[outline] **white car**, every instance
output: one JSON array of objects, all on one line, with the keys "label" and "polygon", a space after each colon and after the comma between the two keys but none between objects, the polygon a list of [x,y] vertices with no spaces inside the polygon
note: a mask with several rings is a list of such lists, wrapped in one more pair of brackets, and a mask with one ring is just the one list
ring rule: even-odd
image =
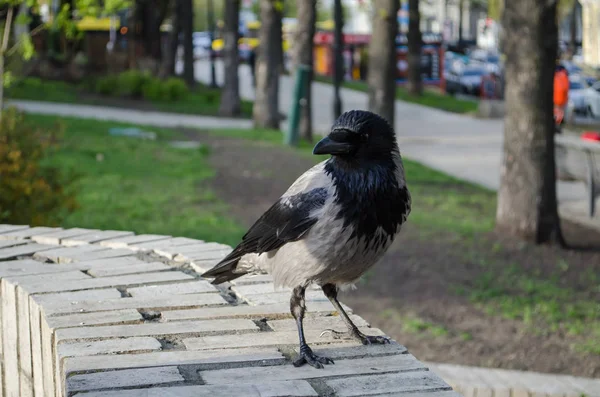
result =
[{"label": "white car", "polygon": [[593,118],[600,117],[600,80],[591,86],[586,88],[584,92],[585,113]]},{"label": "white car", "polygon": [[569,78],[569,91],[568,96],[569,100],[569,104],[573,109],[575,113],[580,113],[585,114],[589,111],[586,106],[585,95],[586,89],[589,87],[585,79],[579,76],[573,76]]}]

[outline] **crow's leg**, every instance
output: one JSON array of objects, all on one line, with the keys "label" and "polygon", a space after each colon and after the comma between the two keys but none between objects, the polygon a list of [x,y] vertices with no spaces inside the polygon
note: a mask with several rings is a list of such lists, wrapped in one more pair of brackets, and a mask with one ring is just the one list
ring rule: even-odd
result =
[{"label": "crow's leg", "polygon": [[[390,343],[390,339],[382,336],[371,336],[365,335],[357,328],[343,308],[337,298],[338,289],[334,284],[326,284],[321,287],[324,293],[331,302],[342,318],[348,329],[348,335],[358,340],[364,345],[373,344],[383,344]],[[346,334],[333,330],[328,330],[334,335],[340,336]]]},{"label": "crow's leg", "polygon": [[303,328],[303,321],[305,310],[305,287],[297,287],[293,290],[290,302],[290,309],[292,314],[296,321],[298,330],[300,346],[300,353],[298,358],[293,363],[297,368],[305,363],[307,363],[316,368],[323,368],[323,364],[333,364],[334,362],[329,358],[316,356],[311,349],[306,343]]}]

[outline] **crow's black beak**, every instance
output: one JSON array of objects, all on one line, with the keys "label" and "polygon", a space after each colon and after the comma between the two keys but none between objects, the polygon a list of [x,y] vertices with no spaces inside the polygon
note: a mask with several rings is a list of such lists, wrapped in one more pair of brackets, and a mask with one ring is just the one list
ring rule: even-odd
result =
[{"label": "crow's black beak", "polygon": [[352,151],[353,147],[350,143],[333,141],[328,136],[319,141],[316,145],[313,150],[313,155],[323,155],[327,154],[336,155],[348,154]]}]

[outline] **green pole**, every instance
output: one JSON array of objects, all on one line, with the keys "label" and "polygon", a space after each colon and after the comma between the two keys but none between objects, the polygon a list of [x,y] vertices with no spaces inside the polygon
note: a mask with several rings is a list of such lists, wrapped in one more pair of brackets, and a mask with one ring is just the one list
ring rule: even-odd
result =
[{"label": "green pole", "polygon": [[305,93],[304,94],[307,79],[311,70],[311,66],[303,64],[299,64],[297,68],[296,73],[292,104],[291,105],[288,129],[286,134],[284,144],[294,146],[298,143],[298,130],[300,118],[301,101],[304,97]]}]

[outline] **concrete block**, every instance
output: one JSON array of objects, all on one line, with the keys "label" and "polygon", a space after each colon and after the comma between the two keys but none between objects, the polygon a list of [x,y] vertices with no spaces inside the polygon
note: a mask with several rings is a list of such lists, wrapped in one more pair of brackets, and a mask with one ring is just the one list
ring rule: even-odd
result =
[{"label": "concrete block", "polygon": [[179,372],[177,367],[158,367],[154,368],[142,368],[75,375],[67,379],[67,392],[70,393],[80,391],[86,391],[115,388],[131,387],[135,387],[151,385],[157,385],[185,381]]},{"label": "concrete block", "polygon": [[17,314],[18,318],[17,323],[19,337],[18,338],[18,362],[20,374],[19,376],[20,384],[20,395],[23,397],[33,397],[33,369],[32,358],[31,337],[30,326],[29,303],[29,295],[17,286],[15,291],[17,303]]},{"label": "concrete block", "polygon": [[12,247],[14,246],[27,244],[30,241],[26,240],[0,240],[0,249],[3,248]]},{"label": "concrete block", "polygon": [[232,251],[230,248],[211,251],[196,251],[188,253],[179,253],[173,257],[174,261],[183,262],[190,260],[197,261],[217,261],[221,260]]},{"label": "concrete block", "polygon": [[242,396],[247,397],[315,397],[319,394],[312,388],[308,382],[301,380],[289,381],[263,382],[255,384],[232,384],[218,385],[182,386],[176,387],[140,389],[117,391],[82,393],[75,394],[79,397],[160,397],[166,396],[173,397],[197,397],[201,396],[220,397]]},{"label": "concrete block", "polygon": [[133,251],[126,249],[109,249],[111,250],[101,251],[99,250],[94,252],[88,253],[82,253],[69,256],[71,261],[80,261],[87,260],[85,261],[100,259],[105,259],[119,257],[125,257],[134,255]]},{"label": "concrete block", "polygon": [[65,375],[75,373],[104,370],[179,365],[201,365],[205,366],[216,365],[224,365],[238,363],[244,363],[248,366],[257,365],[279,365],[285,362],[284,356],[275,348],[253,348],[249,349],[189,351],[179,350],[144,353],[132,355],[100,356],[90,356],[65,358],[63,365]]},{"label": "concrete block", "polygon": [[[283,345],[294,345],[298,343],[298,336],[297,332],[263,332],[259,334],[224,335],[212,336],[208,336],[184,339],[183,341],[186,347],[190,350],[205,350],[219,348],[225,349],[230,348],[261,347],[267,347]],[[321,331],[311,330],[305,330],[305,336],[309,345],[317,345],[321,344],[349,342],[349,339],[335,339],[329,334],[325,334],[321,337]],[[370,335],[383,335],[383,332],[377,329],[367,328],[358,328],[363,332]]]},{"label": "concrete block", "polygon": [[[340,316],[329,316],[327,317],[316,317],[306,318],[303,323],[305,329],[319,330],[334,329],[340,331],[346,331],[347,328]],[[283,320],[272,320],[267,323],[269,327],[275,331],[295,331],[297,328],[295,320],[291,319],[285,319]],[[363,319],[356,315],[350,315],[351,319],[357,327],[367,327],[370,325]]]},{"label": "concrete block", "polygon": [[33,376],[33,386],[34,396],[44,396],[44,394],[42,360],[42,348],[41,346],[42,340],[40,316],[40,312],[36,304],[32,301],[30,296],[29,305],[30,326],[31,338],[32,364]]},{"label": "concrete block", "polygon": [[147,263],[135,257],[126,256],[126,257],[101,258],[99,259],[89,260],[85,259],[72,265],[87,269],[107,268],[120,268],[140,264]]},{"label": "concrete block", "polygon": [[109,250],[108,248],[94,245],[87,245],[89,246],[75,247],[69,247],[59,246],[52,249],[41,252],[35,253],[34,258],[45,260],[50,260],[57,263],[70,263],[74,260],[71,259],[72,256],[82,254],[90,254],[96,251],[104,251]]},{"label": "concrete block", "polygon": [[203,249],[203,247],[208,243],[196,243],[196,244],[181,246],[169,246],[162,248],[163,247],[153,249],[153,252],[161,256],[165,257],[169,259],[173,259],[177,255],[181,253],[190,252],[195,252]]},{"label": "concrete block", "polygon": [[[240,318],[262,319],[263,318],[272,319],[291,318],[290,307],[289,303],[283,303],[270,305],[254,306],[242,305],[221,307],[165,311],[162,314],[162,321],[176,321],[194,319]],[[318,302],[310,305],[306,314],[306,318],[315,315],[331,315],[337,312],[329,302]]]},{"label": "concrete block", "polygon": [[173,252],[174,251],[181,254],[197,254],[211,252],[226,252],[225,255],[227,255],[233,249],[229,246],[224,244],[216,243],[200,243],[202,244],[188,245],[184,246],[180,246],[173,248]]},{"label": "concrete block", "polygon": [[[315,354],[328,357],[334,360],[341,359],[350,359],[401,354],[405,354],[409,352],[405,347],[397,343],[392,342],[391,344],[379,345],[357,345],[355,342],[337,344],[332,347],[321,346],[313,349]],[[295,347],[294,350],[297,355],[299,352],[299,347]]]},{"label": "concrete block", "polygon": [[2,317],[2,355],[3,370],[4,392],[4,397],[20,397],[20,385],[18,359],[18,327],[16,297],[14,290],[14,285],[9,285],[4,278],[0,284],[1,291]]},{"label": "concrete block", "polygon": [[129,247],[135,250],[146,251],[150,251],[158,249],[162,249],[172,247],[184,246],[189,245],[196,245],[204,242],[201,240],[197,240],[188,238],[180,237],[176,237],[167,240],[155,241],[134,244],[130,244]]},{"label": "concrete block", "polygon": [[38,305],[44,306],[54,302],[58,302],[64,306],[75,304],[80,301],[116,299],[121,297],[121,293],[116,289],[106,288],[108,289],[98,289],[67,292],[49,293],[30,296]]},{"label": "concrete block", "polygon": [[22,239],[27,239],[34,235],[39,234],[45,234],[63,230],[62,228],[40,227],[34,227],[32,228],[16,230],[0,234],[0,240],[11,239],[11,240]]},{"label": "concrete block", "polygon": [[214,267],[217,263],[218,265],[219,260],[197,261],[190,260],[186,259],[185,262],[188,262],[191,266],[193,270],[199,274],[202,274],[207,271]]},{"label": "concrete block", "polygon": [[55,248],[54,246],[41,244],[24,244],[26,245],[21,245],[10,247],[0,249],[0,260],[5,260],[14,259],[20,256],[26,256],[31,255],[35,253]]},{"label": "concrete block", "polygon": [[207,306],[227,305],[227,301],[217,294],[189,294],[185,295],[150,298],[126,298],[102,300],[84,301],[77,302],[68,306],[56,302],[45,305],[44,309],[47,315],[54,315],[70,313],[107,311],[132,308],[139,309],[144,309],[165,310],[171,308],[200,307]]},{"label": "concrete block", "polygon": [[[232,286],[231,290],[235,292],[239,296],[262,295],[267,294],[278,293],[287,294],[291,297],[292,290],[289,288],[276,288],[274,284],[270,283],[256,283],[254,284],[248,284],[238,285]],[[323,295],[322,289],[316,285],[312,285],[307,288],[307,293],[313,294],[316,296]],[[317,293],[313,292],[316,291]]]},{"label": "concrete block", "polygon": [[[409,354],[403,354],[393,356],[373,357],[351,360],[338,360],[332,365],[328,365],[325,370],[316,369],[308,365],[296,368],[292,372],[288,366],[241,368],[201,371],[200,375],[206,384],[228,384],[233,379],[238,383],[261,382],[283,380],[328,378],[338,376],[349,376],[396,372],[405,372],[423,370],[422,374],[430,374],[422,364]],[[438,390],[441,385],[446,385],[440,379],[437,384]]]},{"label": "concrete block", "polygon": [[27,225],[14,225],[4,224],[0,224],[0,233],[6,233],[19,230],[27,229],[30,227]]},{"label": "concrete block", "polygon": [[[387,393],[411,393],[416,392],[437,391],[444,390],[451,391],[451,388],[435,374],[429,371],[420,371],[416,372],[396,373],[390,374],[376,375],[326,380],[325,383],[335,391],[336,396],[345,397],[359,396],[380,395]],[[402,355],[397,357],[403,357],[408,355]]]},{"label": "concrete block", "polygon": [[49,273],[55,273],[64,272],[65,268],[57,265],[41,263],[41,262],[29,259],[25,259],[23,260],[17,260],[2,262],[0,262],[0,277],[14,276],[31,275]]},{"label": "concrete block", "polygon": [[169,270],[173,268],[160,262],[153,262],[151,263],[143,263],[135,265],[124,267],[115,267],[105,268],[91,269],[87,273],[95,277],[104,277],[121,275],[151,272]]},{"label": "concrete block", "polygon": [[127,248],[131,245],[143,243],[154,242],[170,239],[172,236],[163,235],[144,234],[138,235],[113,238],[106,240],[100,241],[99,245],[108,247],[113,248]]},{"label": "concrete block", "polygon": [[213,285],[204,280],[199,280],[197,281],[183,282],[174,284],[156,285],[128,288],[126,292],[130,293],[133,297],[153,297],[175,295],[181,295],[195,293],[211,293],[218,292],[218,289]]},{"label": "concrete block", "polygon": [[124,310],[119,310],[103,312],[85,313],[80,313],[61,316],[49,317],[47,320],[48,326],[53,329],[75,327],[98,325],[121,324],[134,323],[142,321],[143,319],[142,315],[135,309],[122,309]]},{"label": "concrete block", "polygon": [[[274,293],[264,294],[242,295],[238,296],[250,305],[267,305],[290,302],[291,293],[287,292],[272,292]],[[321,291],[307,290],[305,295],[305,299],[308,306],[314,302],[330,302]]]},{"label": "concrete block", "polygon": [[85,234],[80,236],[76,236],[64,238],[61,242],[62,245],[69,246],[76,246],[96,243],[105,240],[121,237],[131,236],[135,233],[128,231],[105,230],[107,231],[100,231],[92,233]]},{"label": "concrete block", "polygon": [[159,341],[150,337],[132,337],[130,338],[125,338],[96,341],[77,342],[63,343],[58,346],[58,360],[68,357],[83,356],[89,356],[103,354],[118,354],[157,351],[161,350],[161,345]]},{"label": "concrete block", "polygon": [[203,334],[235,332],[258,332],[258,328],[252,321],[244,319],[229,319],[227,320],[206,320],[164,323],[150,323],[122,325],[68,328],[56,330],[55,335],[55,340],[56,344],[71,340],[97,339],[110,338],[116,338],[140,336],[148,336],[198,334]]},{"label": "concrete block", "polygon": [[62,239],[67,238],[84,235],[89,233],[98,232],[98,230],[91,229],[77,228],[72,228],[59,231],[52,233],[47,233],[39,235],[35,235],[31,236],[31,239],[36,242],[41,244],[58,245],[61,243]]},{"label": "concrete block", "polygon": [[176,271],[166,272],[144,273],[139,274],[97,278],[92,278],[85,280],[69,282],[65,282],[58,284],[40,283],[27,285],[27,289],[30,294],[82,290],[96,288],[101,288],[132,285],[138,285],[148,283],[155,283],[193,279],[193,277],[185,273]]}]

